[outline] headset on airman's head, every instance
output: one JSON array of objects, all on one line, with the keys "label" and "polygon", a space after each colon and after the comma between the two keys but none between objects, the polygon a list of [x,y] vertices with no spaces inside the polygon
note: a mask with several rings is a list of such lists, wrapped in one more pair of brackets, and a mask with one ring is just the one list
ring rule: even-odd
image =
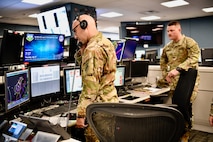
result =
[{"label": "headset on airman's head", "polygon": [[80,25],[81,29],[86,29],[88,25],[88,22],[86,20],[82,20],[78,19],[80,18],[80,15],[75,18],[75,19],[80,22]]}]

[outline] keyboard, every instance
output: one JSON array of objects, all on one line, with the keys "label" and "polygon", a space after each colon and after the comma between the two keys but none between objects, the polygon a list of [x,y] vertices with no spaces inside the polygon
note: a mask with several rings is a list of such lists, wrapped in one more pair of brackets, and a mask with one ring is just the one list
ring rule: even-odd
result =
[{"label": "keyboard", "polygon": [[131,94],[130,92],[124,91],[119,91],[118,93],[118,97],[126,95]]},{"label": "keyboard", "polygon": [[77,105],[78,104],[71,104],[70,110],[68,110],[69,106],[68,102],[67,104],[61,105],[58,107],[51,109],[43,111],[42,114],[46,115],[47,116],[51,116],[49,117],[57,115],[62,114],[71,110],[72,110],[76,109]]}]

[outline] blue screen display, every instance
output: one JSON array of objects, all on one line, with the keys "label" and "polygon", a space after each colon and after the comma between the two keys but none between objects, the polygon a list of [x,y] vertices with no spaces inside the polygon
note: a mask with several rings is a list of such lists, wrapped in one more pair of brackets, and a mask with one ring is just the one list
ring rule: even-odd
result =
[{"label": "blue screen display", "polygon": [[133,59],[134,57],[135,52],[137,45],[137,41],[135,40],[127,39],[125,43],[124,51],[123,52],[122,59]]},{"label": "blue screen display", "polygon": [[24,49],[23,54],[24,62],[30,62],[49,61],[55,61],[63,59],[64,44],[64,40],[65,38],[63,34],[53,34],[35,33],[26,33],[24,37]]},{"label": "blue screen display", "polygon": [[125,42],[121,42],[123,41],[117,43],[116,51],[117,61],[120,62],[122,58],[123,47],[124,47]]}]

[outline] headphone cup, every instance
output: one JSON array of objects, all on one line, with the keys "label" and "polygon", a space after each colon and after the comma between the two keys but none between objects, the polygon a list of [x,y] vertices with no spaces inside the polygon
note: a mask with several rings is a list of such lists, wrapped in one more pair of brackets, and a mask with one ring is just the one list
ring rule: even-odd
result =
[{"label": "headphone cup", "polygon": [[86,20],[82,20],[81,22],[80,20],[80,26],[82,29],[86,29],[88,24]]}]

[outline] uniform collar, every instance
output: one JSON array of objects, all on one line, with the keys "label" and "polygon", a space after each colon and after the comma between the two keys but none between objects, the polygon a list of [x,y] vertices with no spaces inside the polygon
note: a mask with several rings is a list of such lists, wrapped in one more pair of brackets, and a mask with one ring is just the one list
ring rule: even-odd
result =
[{"label": "uniform collar", "polygon": [[172,44],[175,45],[182,45],[184,41],[185,37],[185,35],[183,34],[180,40],[177,42],[172,41]]}]

